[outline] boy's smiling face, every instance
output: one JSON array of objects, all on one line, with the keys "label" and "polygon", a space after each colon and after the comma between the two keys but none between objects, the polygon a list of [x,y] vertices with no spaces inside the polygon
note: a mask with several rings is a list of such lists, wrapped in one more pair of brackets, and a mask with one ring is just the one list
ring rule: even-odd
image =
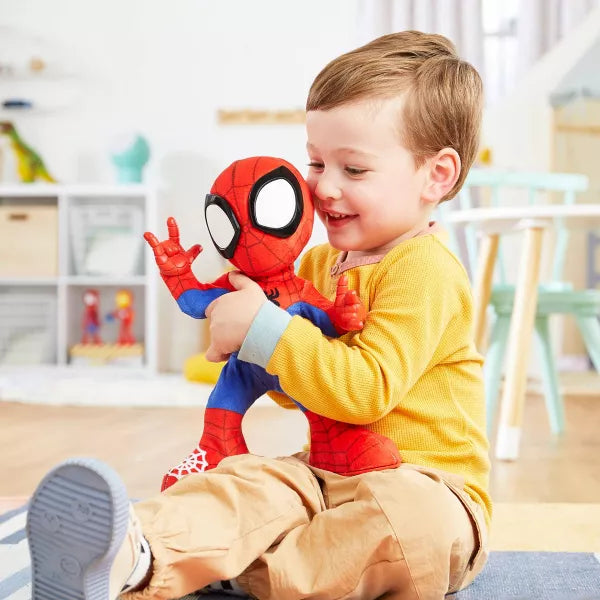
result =
[{"label": "boy's smiling face", "polygon": [[348,251],[354,256],[385,253],[400,242],[416,235],[427,229],[431,212],[442,196],[432,189],[432,158],[417,169],[412,153],[401,144],[399,129],[401,110],[401,99],[370,99],[344,104],[328,110],[314,110],[307,113],[307,147],[310,163],[307,180],[314,198],[317,214],[326,227],[330,244],[337,249]]}]

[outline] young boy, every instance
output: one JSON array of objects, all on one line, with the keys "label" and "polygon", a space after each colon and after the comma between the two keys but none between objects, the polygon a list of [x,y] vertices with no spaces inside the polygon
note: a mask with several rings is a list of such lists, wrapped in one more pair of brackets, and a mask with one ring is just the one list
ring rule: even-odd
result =
[{"label": "young boy", "polygon": [[331,298],[338,278],[344,272],[369,311],[362,331],[331,340],[305,319],[290,316],[269,302],[256,284],[236,273],[229,280],[239,291],[223,295],[206,310],[211,320],[211,358],[219,359],[239,349],[239,358],[262,366],[278,377],[283,390],[313,412],[344,422],[362,424],[396,442],[404,462],[398,468],[345,477],[307,466],[305,454],[275,459],[244,455],[224,459],[215,470],[185,477],[162,494],[130,509],[124,488],[113,471],[95,461],[73,460],[52,470],[39,486],[31,505],[28,528],[33,560],[34,597],[116,598],[121,591],[127,600],[176,598],[221,580],[260,599],[359,598],[437,599],[468,584],[485,564],[491,506],[488,494],[488,460],[480,357],[472,344],[472,302],[466,272],[435,234],[430,215],[439,202],[452,198],[459,190],[476,154],[482,99],[481,81],[473,68],[459,59],[448,39],[415,31],[387,35],[330,62],[312,84],[307,103],[309,182],[318,215],[327,228],[329,243],[307,252],[299,273]]}]

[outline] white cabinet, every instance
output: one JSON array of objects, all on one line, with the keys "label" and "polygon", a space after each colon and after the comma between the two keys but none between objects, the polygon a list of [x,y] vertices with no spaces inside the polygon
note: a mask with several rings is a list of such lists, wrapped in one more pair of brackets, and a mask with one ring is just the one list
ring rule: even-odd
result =
[{"label": "white cabinet", "polygon": [[[157,269],[151,252],[142,237],[144,231],[156,231],[154,191],[145,185],[0,185],[0,366],[23,364],[49,364],[53,365],[98,364],[98,369],[115,364],[121,367],[137,367],[151,371],[156,370],[157,342]],[[121,320],[110,321],[105,317],[116,309],[116,294],[121,290],[132,292],[134,315],[132,330],[135,340],[142,346],[137,356],[126,358],[128,352],[106,359],[107,346],[117,342]],[[104,345],[95,349],[95,358],[75,358],[71,350],[82,339],[83,295],[87,289],[97,290],[100,298],[100,334]]]}]

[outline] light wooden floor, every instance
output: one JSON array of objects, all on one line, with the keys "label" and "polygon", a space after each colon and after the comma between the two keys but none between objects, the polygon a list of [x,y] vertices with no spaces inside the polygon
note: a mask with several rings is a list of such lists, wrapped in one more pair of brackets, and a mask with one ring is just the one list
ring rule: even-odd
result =
[{"label": "light wooden floor", "polygon": [[[24,496],[30,494],[44,473],[54,464],[72,455],[92,455],[107,461],[121,474],[132,497],[144,497],[157,492],[164,470],[181,460],[197,442],[201,428],[201,408],[183,408],[61,407],[0,402],[0,496]],[[517,462],[493,462],[491,492],[495,502],[600,502],[600,393],[587,393],[566,397],[567,433],[558,439],[550,434],[541,396],[529,395],[526,405],[521,455]],[[247,414],[244,424],[250,450],[260,454],[273,456],[291,453],[299,449],[305,439],[304,418],[300,414],[275,407],[255,407]]]},{"label": "light wooden floor", "polygon": [[[521,458],[515,463],[493,461],[491,489],[495,505],[494,525],[491,534],[492,550],[600,551],[600,387],[596,378],[590,385],[582,382],[566,400],[567,433],[558,439],[550,434],[542,398],[532,393],[527,398]],[[108,462],[121,474],[132,497],[142,498],[157,493],[164,470],[182,459],[196,442],[201,426],[201,409],[184,407],[169,408],[60,407],[0,402],[0,512],[22,504],[48,469],[65,458],[76,455],[96,456]],[[243,422],[249,446],[255,453],[273,456],[295,452],[305,440],[305,423],[302,415],[276,407],[254,406]]]},{"label": "light wooden floor", "polygon": [[[131,496],[141,498],[157,493],[164,473],[169,467],[178,463],[192,450],[200,436],[202,428],[202,409],[185,407],[163,408],[114,407],[68,407],[0,402],[0,496],[25,496],[31,493],[45,472],[55,464],[71,456],[94,456],[107,462],[121,475]],[[296,412],[274,407],[254,406],[244,420],[244,428],[249,448],[257,454],[274,456],[292,453],[299,450],[305,441],[304,417]]]}]

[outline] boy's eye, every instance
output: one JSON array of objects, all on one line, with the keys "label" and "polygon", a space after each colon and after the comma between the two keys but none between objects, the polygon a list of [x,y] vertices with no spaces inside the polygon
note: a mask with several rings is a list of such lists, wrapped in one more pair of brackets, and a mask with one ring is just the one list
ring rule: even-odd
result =
[{"label": "boy's eye", "polygon": [[312,161],[308,163],[308,166],[311,168],[318,169],[322,169],[324,168],[324,164],[320,162],[316,161]]},{"label": "boy's eye", "polygon": [[356,176],[364,174],[367,170],[368,169],[363,169],[355,167],[347,166],[345,169],[347,173],[353,176]]}]

